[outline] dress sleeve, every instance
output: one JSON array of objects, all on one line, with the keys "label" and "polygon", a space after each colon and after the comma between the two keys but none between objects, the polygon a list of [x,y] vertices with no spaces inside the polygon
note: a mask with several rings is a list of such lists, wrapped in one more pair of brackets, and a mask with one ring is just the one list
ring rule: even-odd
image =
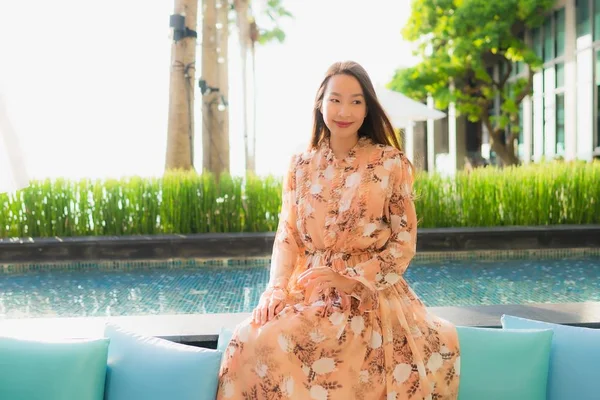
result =
[{"label": "dress sleeve", "polygon": [[391,158],[392,162],[390,181],[392,188],[391,194],[385,205],[385,215],[389,224],[390,234],[388,241],[372,258],[351,268],[347,268],[345,275],[359,282],[351,296],[360,300],[362,309],[371,309],[377,306],[378,291],[384,290],[399,282],[416,252],[416,231],[417,219],[412,194],[413,185],[412,166],[402,154],[399,153]]},{"label": "dress sleeve", "polygon": [[297,226],[296,183],[296,167],[300,156],[293,156],[287,173],[284,178],[282,192],[282,202],[280,215],[272,252],[269,284],[267,289],[285,289],[292,273],[303,245]]}]

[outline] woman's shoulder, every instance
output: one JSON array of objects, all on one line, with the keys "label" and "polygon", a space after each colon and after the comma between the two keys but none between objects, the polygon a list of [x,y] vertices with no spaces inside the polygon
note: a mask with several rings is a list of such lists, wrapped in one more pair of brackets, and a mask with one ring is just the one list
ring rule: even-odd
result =
[{"label": "woman's shoulder", "polygon": [[307,163],[311,161],[314,157],[318,150],[319,149],[312,148],[303,150],[297,152],[292,155],[292,161],[297,164]]},{"label": "woman's shoulder", "polygon": [[404,163],[407,159],[403,151],[395,147],[390,145],[373,143],[372,146],[372,150],[375,156],[378,156],[379,159],[383,161],[391,160],[400,163]]},{"label": "woman's shoulder", "polygon": [[304,165],[309,165],[315,153],[315,150],[310,149],[308,150],[302,150],[293,152],[289,159],[289,163],[288,163],[290,171],[296,171]]}]

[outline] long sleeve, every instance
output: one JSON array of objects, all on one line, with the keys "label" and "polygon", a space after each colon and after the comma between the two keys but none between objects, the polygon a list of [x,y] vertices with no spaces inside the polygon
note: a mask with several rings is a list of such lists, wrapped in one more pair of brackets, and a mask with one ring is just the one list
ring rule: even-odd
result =
[{"label": "long sleeve", "polygon": [[388,160],[391,164],[390,182],[392,190],[384,210],[385,216],[389,224],[390,234],[389,238],[385,245],[370,259],[346,270],[346,275],[359,282],[352,296],[360,300],[362,309],[372,308],[377,304],[378,291],[386,289],[398,282],[406,270],[416,251],[416,231],[417,220],[415,208],[412,196],[412,188],[413,182],[411,165],[403,155],[399,153]]},{"label": "long sleeve", "polygon": [[298,232],[297,223],[296,188],[296,167],[298,163],[298,156],[293,156],[288,170],[283,182],[281,211],[277,231],[275,237],[271,260],[271,264],[269,284],[269,288],[276,288],[285,289],[289,279],[293,271],[302,245],[302,241]]}]

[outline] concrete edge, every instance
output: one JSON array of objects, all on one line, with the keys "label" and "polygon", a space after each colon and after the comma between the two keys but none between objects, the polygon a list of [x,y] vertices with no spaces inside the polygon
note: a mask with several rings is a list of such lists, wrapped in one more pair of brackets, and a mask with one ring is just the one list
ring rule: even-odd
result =
[{"label": "concrete edge", "polygon": [[[154,336],[181,343],[215,343],[223,328],[231,329],[249,317],[251,313],[229,313],[225,314],[192,314],[170,315],[97,317],[49,318],[0,319],[0,335],[33,339],[39,338],[52,339],[68,338],[75,339],[102,337],[106,323],[118,324],[124,328],[146,336]],[[600,302],[585,302],[581,303],[547,304],[501,305],[462,307],[430,307],[430,312],[459,326],[494,328],[500,328],[502,314],[559,324],[593,328],[600,328]]]}]

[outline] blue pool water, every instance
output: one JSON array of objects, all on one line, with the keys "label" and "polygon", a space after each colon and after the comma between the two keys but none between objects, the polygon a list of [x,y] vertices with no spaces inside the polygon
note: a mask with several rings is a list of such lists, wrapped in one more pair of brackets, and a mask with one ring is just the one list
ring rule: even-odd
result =
[{"label": "blue pool water", "polygon": [[[0,317],[8,318],[92,316],[248,312],[254,307],[268,279],[268,269],[264,266],[240,267],[167,268],[166,266],[125,270],[72,270],[38,271],[0,274]],[[549,303],[600,301],[600,257],[552,260],[468,261],[452,261],[434,264],[424,263],[411,266],[404,276],[427,306],[458,306],[502,304]]]}]

